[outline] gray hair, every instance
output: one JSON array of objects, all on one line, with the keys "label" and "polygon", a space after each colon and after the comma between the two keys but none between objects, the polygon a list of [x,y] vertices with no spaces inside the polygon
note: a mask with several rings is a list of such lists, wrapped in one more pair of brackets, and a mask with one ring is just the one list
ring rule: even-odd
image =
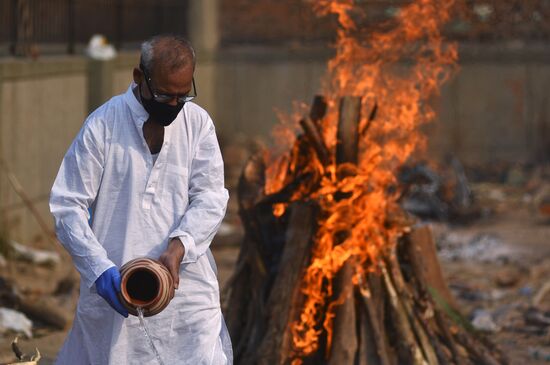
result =
[{"label": "gray hair", "polygon": [[196,59],[195,52],[191,44],[188,40],[181,36],[168,34],[156,36],[142,43],[141,50],[140,64],[149,74],[153,73],[156,65],[167,67],[170,72],[190,64],[195,68]]}]

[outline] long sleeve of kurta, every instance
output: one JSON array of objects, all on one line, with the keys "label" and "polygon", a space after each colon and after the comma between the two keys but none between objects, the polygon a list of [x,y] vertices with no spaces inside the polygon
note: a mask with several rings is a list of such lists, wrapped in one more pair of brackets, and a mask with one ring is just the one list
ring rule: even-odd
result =
[{"label": "long sleeve of kurta", "polygon": [[96,197],[102,177],[105,154],[105,128],[101,121],[91,116],[87,121],[65,155],[50,195],[50,209],[55,219],[56,230],[59,240],[71,255],[75,265],[86,285],[91,288],[98,277],[106,270],[115,265],[110,261],[104,248],[98,241],[88,223],[89,216],[88,209]]},{"label": "long sleeve of kurta", "polygon": [[196,262],[198,258],[206,252],[221,223],[225,214],[228,198],[228,193],[224,186],[224,178],[223,161],[212,121],[209,119],[201,134],[192,160],[189,181],[189,205],[178,227],[170,234],[170,238],[178,237],[182,242],[185,248],[183,263]]}]

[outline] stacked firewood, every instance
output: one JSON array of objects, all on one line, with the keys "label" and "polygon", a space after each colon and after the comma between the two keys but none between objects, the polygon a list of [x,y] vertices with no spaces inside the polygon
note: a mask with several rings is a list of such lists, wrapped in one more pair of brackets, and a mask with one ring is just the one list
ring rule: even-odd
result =
[{"label": "stacked firewood", "polygon": [[[266,163],[262,155],[253,156],[244,168],[238,189],[241,220],[245,228],[245,235],[234,276],[229,283],[225,311],[235,350],[236,364],[382,364],[503,364],[507,362],[494,346],[474,332],[460,314],[445,282],[437,259],[433,237],[429,227],[420,225],[400,208],[389,214],[386,226],[403,226],[407,232],[397,244],[382,252],[376,267],[365,269],[361,281],[353,280],[357,264],[352,255],[333,279],[331,304],[336,306],[330,336],[321,325],[319,339],[306,355],[298,351],[293,325],[299,321],[305,299],[303,276],[312,259],[316,233],[323,221],[321,208],[315,199],[306,199],[307,192],[318,190],[319,176],[306,167],[314,159],[324,165],[335,164],[339,175],[353,174],[352,165],[357,164],[359,139],[365,133],[376,114],[376,106],[371,112],[364,127],[360,129],[361,98],[345,97],[340,102],[336,149],[330,151],[323,141],[322,122],[327,107],[322,97],[316,97],[310,115],[300,122],[304,133],[296,139],[292,152],[297,162],[287,174],[284,186],[275,193],[265,194]],[[287,204],[285,213],[279,216],[273,212],[275,204]],[[345,199],[347,194],[343,191],[336,199]],[[301,199],[296,199],[298,188]]]}]

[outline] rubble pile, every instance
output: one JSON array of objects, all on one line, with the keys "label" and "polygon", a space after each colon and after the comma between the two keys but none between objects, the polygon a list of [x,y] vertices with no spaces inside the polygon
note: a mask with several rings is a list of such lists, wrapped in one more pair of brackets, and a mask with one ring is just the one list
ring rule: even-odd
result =
[{"label": "rubble pile", "polygon": [[[24,342],[23,347],[28,347],[28,341],[66,331],[70,324],[74,311],[78,294],[78,278],[74,273],[69,261],[59,252],[47,249],[37,248],[4,238],[0,255],[0,334],[1,342],[4,346],[0,350],[0,364],[8,363],[37,364],[41,357],[39,353],[28,355],[14,356],[13,348],[17,348],[17,340],[9,347],[11,341],[20,337]],[[48,361],[47,357],[41,359]],[[60,245],[57,249],[62,250]]]},{"label": "rubble pile", "polygon": [[549,177],[548,167],[512,165],[505,166],[496,164],[484,169],[470,166],[466,169],[475,203],[481,207],[483,213],[478,219],[457,226],[452,219],[432,224],[436,233],[438,254],[450,288],[462,308],[470,326],[476,331],[488,333],[515,362],[524,361],[530,364],[544,364],[550,362],[550,252],[548,238],[550,234],[550,221],[545,209]]}]

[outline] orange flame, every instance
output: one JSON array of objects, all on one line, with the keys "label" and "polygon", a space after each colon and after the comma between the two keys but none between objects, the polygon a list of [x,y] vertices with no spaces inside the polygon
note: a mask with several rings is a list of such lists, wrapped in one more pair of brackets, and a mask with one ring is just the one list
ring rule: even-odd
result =
[{"label": "orange flame", "polygon": [[[316,12],[321,15],[336,14],[339,24],[335,55],[329,62],[323,93],[328,102],[327,113],[323,121],[323,135],[326,146],[334,153],[338,118],[338,102],[341,97],[349,95],[361,95],[363,108],[359,131],[367,125],[368,107],[376,103],[379,111],[375,120],[359,142],[358,165],[323,166],[315,157],[306,164],[306,169],[320,178],[321,184],[312,192],[311,187],[302,186],[293,195],[291,200],[314,199],[320,204],[319,227],[315,237],[311,262],[303,277],[303,290],[305,301],[299,320],[291,325],[296,362],[318,350],[320,336],[324,330],[327,335],[327,351],[331,346],[334,309],[344,298],[333,299],[332,281],[345,262],[353,264],[355,285],[368,271],[375,271],[383,264],[383,258],[395,245],[398,239],[408,227],[387,227],[388,212],[396,210],[397,191],[390,188],[397,186],[396,169],[425,147],[425,139],[418,129],[421,125],[434,119],[435,113],[428,103],[439,91],[440,85],[450,77],[456,68],[457,52],[455,44],[445,44],[440,29],[449,19],[450,9],[455,0],[418,0],[401,8],[384,32],[374,32],[365,37],[360,22],[367,9],[352,0],[318,0],[311,3]],[[295,174],[300,157],[296,150],[289,151],[268,164],[266,193],[276,192],[286,185],[290,174]],[[277,205],[274,211],[277,216],[284,214],[285,205]],[[346,199],[337,199],[343,193],[347,193]]]}]

